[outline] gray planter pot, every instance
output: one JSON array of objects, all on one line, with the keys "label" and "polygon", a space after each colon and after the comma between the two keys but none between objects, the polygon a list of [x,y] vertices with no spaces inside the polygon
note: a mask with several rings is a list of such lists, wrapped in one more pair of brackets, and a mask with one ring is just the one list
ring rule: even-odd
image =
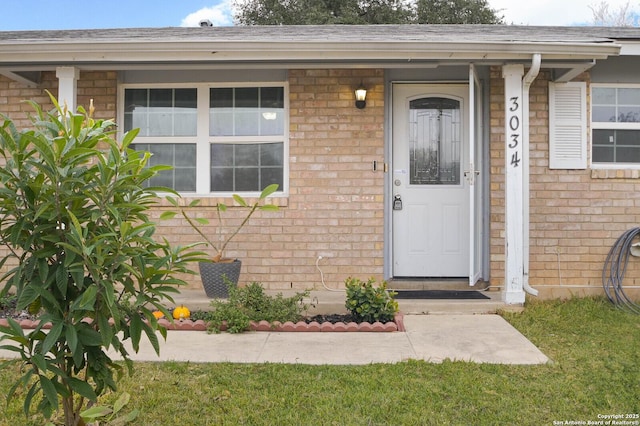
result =
[{"label": "gray planter pot", "polygon": [[234,285],[237,286],[239,278],[241,266],[241,262],[237,259],[230,263],[199,262],[199,269],[203,285],[206,295],[210,298],[229,298],[228,289],[224,277]]}]

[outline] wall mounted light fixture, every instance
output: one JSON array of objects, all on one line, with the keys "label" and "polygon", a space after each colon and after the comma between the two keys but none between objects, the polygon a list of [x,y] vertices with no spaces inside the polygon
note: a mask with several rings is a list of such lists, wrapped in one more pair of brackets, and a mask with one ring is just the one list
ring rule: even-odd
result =
[{"label": "wall mounted light fixture", "polygon": [[355,104],[356,108],[361,109],[365,108],[366,104],[366,97],[367,91],[365,87],[361,83],[359,87],[355,90],[355,97],[356,99]]}]

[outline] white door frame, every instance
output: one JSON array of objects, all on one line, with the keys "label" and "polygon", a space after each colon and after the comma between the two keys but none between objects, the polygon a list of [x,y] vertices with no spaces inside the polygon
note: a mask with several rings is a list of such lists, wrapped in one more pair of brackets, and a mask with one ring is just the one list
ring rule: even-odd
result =
[{"label": "white door frame", "polygon": [[[473,210],[470,215],[471,228],[473,235],[469,242],[470,251],[468,280],[471,287],[484,277],[484,260],[483,249],[486,237],[483,223],[486,192],[484,188],[482,175],[484,163],[484,135],[483,111],[484,101],[482,97],[483,92],[480,80],[473,64],[470,64],[468,85],[469,89],[469,115],[468,128],[470,140],[473,148],[471,152],[474,156],[473,164],[466,165],[465,169],[469,179],[473,179],[474,187],[469,196],[473,201]],[[393,278],[394,274],[393,268],[394,260],[392,214],[391,204],[393,200],[393,173],[388,173],[385,185],[387,189],[387,202],[385,206],[385,211],[388,228],[388,250],[386,256],[388,260],[386,271],[387,278]],[[435,84],[468,83],[464,81],[441,82],[419,81],[390,81],[387,92],[389,101],[388,118],[389,128],[388,135],[390,142],[388,150],[389,165],[393,165],[393,131],[391,121],[393,110],[393,84]]]},{"label": "white door frame", "polygon": [[483,191],[478,179],[482,166],[482,103],[476,99],[476,89],[481,93],[481,85],[474,65],[470,63],[469,72],[469,154],[470,162],[464,173],[470,185],[469,196],[470,223],[469,228],[469,285],[473,286],[480,280],[482,268],[481,260],[482,224],[482,201]]}]

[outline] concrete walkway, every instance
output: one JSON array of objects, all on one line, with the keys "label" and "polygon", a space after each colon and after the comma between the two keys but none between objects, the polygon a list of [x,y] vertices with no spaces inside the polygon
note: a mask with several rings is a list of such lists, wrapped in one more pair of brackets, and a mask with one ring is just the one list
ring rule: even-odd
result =
[{"label": "concrete walkway", "polygon": [[[169,331],[166,342],[160,338],[161,348],[159,358],[143,336],[138,354],[129,349],[132,359],[143,361],[169,361],[253,363],[281,363],[359,365],[374,363],[395,363],[412,359],[437,363],[447,359],[491,364],[539,364],[549,362],[548,358],[526,338],[495,312],[499,309],[523,309],[519,307],[509,307],[502,304],[496,291],[488,300],[399,300],[400,311],[404,313],[405,332],[249,332],[241,334],[209,334],[203,331]],[[309,313],[339,313],[344,310],[344,292],[317,291],[310,294],[315,306]],[[183,291],[175,304],[183,304],[192,310],[207,309],[210,302],[201,290]],[[0,358],[11,358],[16,353],[0,350]]]},{"label": "concrete walkway", "polygon": [[142,343],[139,353],[131,355],[134,360],[149,361],[227,362],[238,363],[274,363],[360,365],[374,363],[395,363],[412,359],[438,363],[444,360],[461,360],[480,363],[509,364],[540,364],[550,361],[545,355],[499,315],[407,315],[404,320],[407,332],[335,332],[331,333],[277,332],[251,332],[240,334],[210,334],[198,331],[169,331],[166,342],[161,341],[160,357],[157,356],[146,340]]}]

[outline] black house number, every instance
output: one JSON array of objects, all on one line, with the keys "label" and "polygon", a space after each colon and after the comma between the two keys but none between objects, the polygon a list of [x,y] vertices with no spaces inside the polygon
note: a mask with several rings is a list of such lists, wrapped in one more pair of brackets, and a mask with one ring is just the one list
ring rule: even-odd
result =
[{"label": "black house number", "polygon": [[519,152],[520,152],[520,142],[521,134],[520,132],[521,124],[518,112],[520,110],[519,97],[512,97],[509,99],[510,103],[508,109],[509,113],[507,118],[510,132],[508,143],[509,153],[511,156],[510,165],[513,167],[518,167],[521,160]]}]

